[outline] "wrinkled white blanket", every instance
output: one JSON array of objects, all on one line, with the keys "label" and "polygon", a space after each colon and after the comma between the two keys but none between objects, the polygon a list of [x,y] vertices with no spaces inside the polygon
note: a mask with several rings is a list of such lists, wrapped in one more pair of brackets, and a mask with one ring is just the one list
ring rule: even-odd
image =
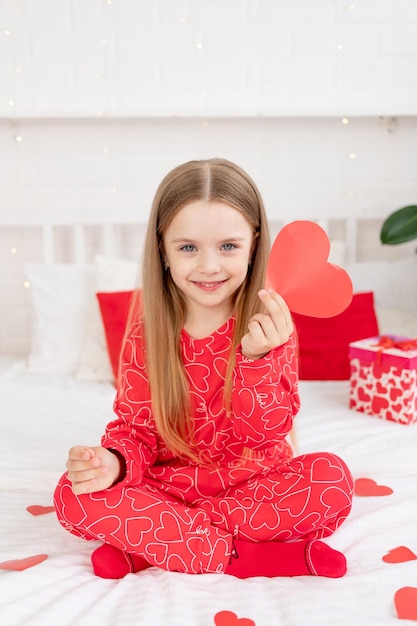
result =
[{"label": "wrinkled white blanket", "polygon": [[0,457],[0,622],[5,625],[104,626],[128,625],[179,626],[327,626],[384,626],[407,623],[397,618],[417,611],[417,427],[386,422],[348,410],[348,382],[304,382],[300,384],[302,409],[296,421],[296,441],[298,452],[325,450],[336,452],[348,463],[355,478],[367,478],[374,481],[374,491],[388,486],[393,492],[388,495],[355,496],[353,509],[348,521],[326,542],[345,553],[348,561],[348,573],[342,580],[308,577],[240,580],[227,576],[206,575],[193,576],[150,569],[118,581],[102,580],[92,574],[89,557],[96,544],[79,540],[62,530],[51,511],[52,493],[57,479],[63,471],[68,448],[77,442],[97,444],[105,424],[111,418],[114,390],[110,384],[82,383],[65,376],[48,377],[26,373],[22,365],[7,369],[0,377],[1,419]]}]

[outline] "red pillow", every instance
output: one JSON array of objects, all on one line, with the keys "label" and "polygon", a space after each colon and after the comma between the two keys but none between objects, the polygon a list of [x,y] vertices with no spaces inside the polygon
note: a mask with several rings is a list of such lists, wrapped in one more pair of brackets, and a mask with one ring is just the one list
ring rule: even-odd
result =
[{"label": "red pillow", "polygon": [[128,316],[131,299],[134,291],[122,291],[120,292],[101,292],[96,294],[98,301],[105,332],[106,342],[110,361],[115,380],[117,377],[120,353]]},{"label": "red pillow", "polygon": [[349,343],[361,339],[379,335],[378,324],[374,308],[374,297],[372,292],[354,294],[352,301],[348,308],[340,314],[331,318],[324,319],[315,318],[293,313],[293,319],[298,332],[300,360],[300,367],[299,376],[301,380],[347,380],[350,376],[350,364],[348,354]]},{"label": "red pillow", "polygon": [[[350,365],[348,355],[349,342],[378,335],[379,331],[374,306],[374,298],[372,292],[354,294],[350,306],[343,313],[331,318],[315,318],[293,313],[294,322],[298,332],[300,359],[300,380],[347,380],[350,376]],[[104,327],[107,346],[110,360],[115,378],[117,377],[119,359],[131,298],[133,291],[123,291],[121,292],[102,292],[97,295]]]}]

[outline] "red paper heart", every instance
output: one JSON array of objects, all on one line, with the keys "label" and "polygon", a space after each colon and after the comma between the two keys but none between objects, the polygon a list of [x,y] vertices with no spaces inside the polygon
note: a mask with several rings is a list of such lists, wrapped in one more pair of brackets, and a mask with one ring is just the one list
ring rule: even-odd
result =
[{"label": "red paper heart", "polygon": [[253,620],[246,618],[238,618],[234,612],[228,611],[222,611],[217,613],[214,617],[214,622],[216,626],[257,626]]},{"label": "red paper heart", "polygon": [[54,506],[32,505],[26,508],[26,509],[31,515],[36,516],[47,514],[55,511],[55,507]]},{"label": "red paper heart", "polygon": [[404,546],[400,546],[388,551],[388,553],[383,556],[382,560],[387,563],[401,563],[413,560],[417,560],[417,556],[408,548]]},{"label": "red paper heart", "polygon": [[285,299],[291,311],[296,313],[319,318],[326,318],[335,316],[343,312],[351,303],[353,295],[353,289],[351,279],[343,269],[336,265],[329,263],[330,242],[326,233],[318,224],[308,221],[295,221],[283,227],[273,243],[267,268],[266,287],[274,289]]},{"label": "red paper heart", "polygon": [[355,495],[367,497],[368,496],[384,496],[392,494],[393,490],[389,487],[384,485],[378,485],[374,480],[367,478],[360,478],[355,481]]},{"label": "red paper heart", "polygon": [[24,558],[7,561],[0,563],[0,569],[4,570],[13,571],[22,571],[39,564],[46,560],[49,556],[45,554],[39,554]]},{"label": "red paper heart", "polygon": [[394,598],[394,602],[397,614],[399,619],[417,620],[417,588],[413,587],[403,587],[396,591]]}]

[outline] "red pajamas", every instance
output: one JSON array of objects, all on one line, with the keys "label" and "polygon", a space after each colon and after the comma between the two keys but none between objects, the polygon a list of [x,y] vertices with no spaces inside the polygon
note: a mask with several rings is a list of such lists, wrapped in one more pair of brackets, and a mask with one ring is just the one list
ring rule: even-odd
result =
[{"label": "red pajamas", "polygon": [[[182,354],[189,381],[194,413],[196,443],[204,453],[200,465],[176,457],[166,448],[157,431],[152,417],[148,383],[146,377],[140,323],[129,337],[122,358],[122,376],[114,407],[117,418],[108,425],[102,441],[104,447],[118,451],[126,459],[126,474],[123,480],[106,490],[78,496],[74,495],[65,474],[59,483],[55,495],[56,510],[61,524],[71,532],[86,539],[98,539],[123,550],[141,555],[151,564],[169,570],[193,573],[224,572],[230,557],[233,537],[253,541],[310,539],[328,536],[344,521],[351,508],[353,483],[349,470],[340,458],[330,453],[321,452],[292,458],[292,451],[285,438],[291,429],[293,419],[299,408],[297,385],[297,361],[294,337],[258,361],[248,360],[237,350],[231,413],[227,413],[222,404],[224,379],[234,322],[233,317],[209,338],[194,340],[182,332]],[[245,447],[254,450],[253,458],[241,460]]]}]

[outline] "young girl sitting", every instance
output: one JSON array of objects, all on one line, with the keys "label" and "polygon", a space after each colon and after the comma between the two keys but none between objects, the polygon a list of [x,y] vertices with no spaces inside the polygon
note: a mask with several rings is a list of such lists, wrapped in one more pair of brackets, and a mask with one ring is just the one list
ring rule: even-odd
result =
[{"label": "young girl sitting", "polygon": [[70,449],[66,472],[55,491],[55,506],[60,523],[77,537],[105,542],[92,553],[93,570],[99,576],[116,579],[151,566],[189,574],[224,573],[240,577],[309,575],[339,577],[346,573],[346,557],[319,539],[331,535],[346,518],[351,508],[353,480],[343,460],[324,451],[294,457],[287,439],[299,408],[297,344],[290,311],[279,294],[263,289],[270,244],[263,202],[253,181],[241,168],[222,158],[188,162],[173,169],[162,181],[154,198],[145,245],[141,293],[134,299],[121,356],[114,420],[107,427],[100,446],[78,445]]}]

